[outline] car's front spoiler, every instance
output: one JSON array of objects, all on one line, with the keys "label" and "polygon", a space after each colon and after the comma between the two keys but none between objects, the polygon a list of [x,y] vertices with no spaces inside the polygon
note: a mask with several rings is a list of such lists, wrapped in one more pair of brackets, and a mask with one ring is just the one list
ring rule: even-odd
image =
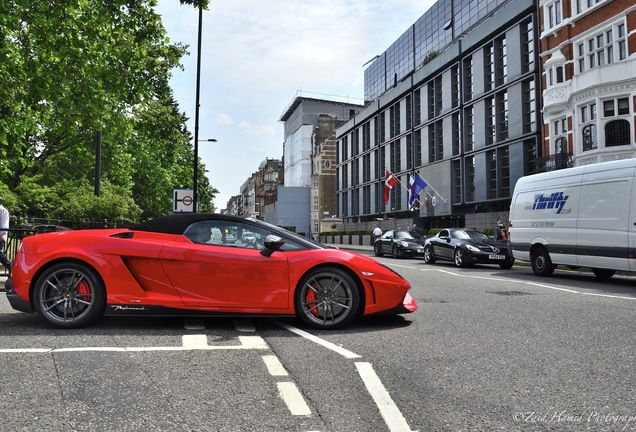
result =
[{"label": "car's front spoiler", "polygon": [[406,293],[402,303],[394,308],[377,312],[367,316],[390,315],[411,313],[416,311],[418,306],[414,299],[411,297],[409,293]]}]

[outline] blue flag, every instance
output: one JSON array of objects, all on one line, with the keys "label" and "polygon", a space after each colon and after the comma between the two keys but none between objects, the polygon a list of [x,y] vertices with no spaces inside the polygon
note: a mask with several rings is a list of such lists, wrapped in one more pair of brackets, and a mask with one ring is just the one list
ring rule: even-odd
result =
[{"label": "blue flag", "polygon": [[413,207],[415,202],[419,197],[423,190],[426,188],[427,184],[419,175],[420,174],[415,174],[415,178],[411,177],[409,179],[409,208]]}]

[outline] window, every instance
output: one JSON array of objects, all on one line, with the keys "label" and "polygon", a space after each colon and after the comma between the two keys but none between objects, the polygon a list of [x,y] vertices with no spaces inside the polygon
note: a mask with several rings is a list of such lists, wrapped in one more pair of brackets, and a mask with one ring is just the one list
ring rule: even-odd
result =
[{"label": "window", "polygon": [[464,109],[465,135],[464,144],[464,151],[468,152],[473,150],[475,139],[475,134],[474,111],[474,106],[470,106]]},{"label": "window", "polygon": [[576,13],[579,14],[586,12],[590,9],[594,7],[596,5],[600,3],[603,3],[607,0],[576,0]]},{"label": "window", "polygon": [[484,74],[485,90],[487,91],[493,89],[495,82],[495,56],[493,42],[484,47]]},{"label": "window", "polygon": [[496,126],[496,116],[495,97],[490,97],[485,100],[485,114],[486,136],[486,144],[489,145],[493,144],[495,142]]},{"label": "window", "polygon": [[532,79],[523,83],[523,122],[523,133],[535,132],[536,128],[536,108],[535,85],[535,81]]},{"label": "window", "polygon": [[428,86],[429,107],[428,118],[432,119],[440,114],[442,110],[442,77],[438,76],[427,84]]},{"label": "window", "polygon": [[496,151],[488,151],[486,155],[487,163],[487,183],[488,181],[487,198],[492,199],[497,198],[497,168]]},{"label": "window", "polygon": [[626,145],[630,145],[631,141],[630,134],[630,123],[626,120],[615,120],[611,121],[605,125],[605,146],[608,147]]},{"label": "window", "polygon": [[597,139],[596,124],[592,124],[585,126],[582,130],[583,147],[583,151],[592,150],[597,148]]},{"label": "window", "polygon": [[453,204],[462,204],[462,187],[461,183],[462,181],[461,168],[461,164],[459,160],[455,160],[453,163],[453,186],[452,184],[453,192]]},{"label": "window", "polygon": [[627,59],[626,32],[624,21],[618,21],[596,33],[585,37],[584,39],[573,42],[576,49],[576,63],[578,68],[578,72],[583,72],[598,67]]},{"label": "window", "polygon": [[459,98],[460,84],[459,67],[456,65],[451,68],[451,86],[452,107],[455,108],[459,105]]},{"label": "window", "polygon": [[465,163],[466,179],[465,177],[466,185],[466,200],[470,202],[475,200],[475,161],[474,156],[470,156],[465,159]]},{"label": "window", "polygon": [[460,141],[461,134],[461,130],[460,117],[458,111],[452,115],[453,128],[452,131],[452,143],[453,155],[456,156],[460,154],[461,146],[461,139]]},{"label": "window", "polygon": [[497,66],[497,74],[496,72],[497,85],[501,85],[507,83],[507,51],[506,40],[505,35],[495,40],[497,58],[496,56]]},{"label": "window", "polygon": [[422,162],[422,130],[420,129],[416,131],[415,130],[414,137],[415,140],[414,145],[414,151],[415,155],[414,163],[414,167],[417,167],[421,166]]},{"label": "window", "polygon": [[508,96],[506,91],[497,94],[497,128],[498,140],[501,141],[508,139]]},{"label": "window", "polygon": [[439,120],[429,125],[428,129],[429,133],[429,163],[439,161],[443,159],[443,121]]},{"label": "window", "polygon": [[473,79],[473,61],[472,56],[468,56],[470,57],[465,58],[463,62],[464,82],[464,101],[468,101],[472,99],[474,86]]},{"label": "window", "polygon": [[419,125],[421,122],[421,89],[419,88],[415,90],[414,95],[414,125]]},{"label": "window", "polygon": [[553,28],[561,23],[562,17],[561,0],[556,0],[546,4],[544,7],[544,14],[547,18],[548,28],[549,29]]},{"label": "window", "polygon": [[[629,120],[631,111],[630,108],[629,98],[625,97],[603,101],[603,117],[611,119],[604,127],[605,137],[605,147],[627,145],[631,145],[631,129]],[[616,118],[614,121],[611,118]],[[620,118],[622,116],[625,118]]]},{"label": "window", "polygon": [[521,45],[523,62],[522,64],[523,72],[529,72],[534,70],[534,56],[535,52],[534,41],[534,24],[532,20],[528,20],[520,26],[522,34],[521,35],[522,47]]}]

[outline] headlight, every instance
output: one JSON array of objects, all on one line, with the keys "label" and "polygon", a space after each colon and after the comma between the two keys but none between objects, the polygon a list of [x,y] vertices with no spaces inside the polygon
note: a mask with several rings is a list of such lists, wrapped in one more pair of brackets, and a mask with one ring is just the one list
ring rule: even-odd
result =
[{"label": "headlight", "polygon": [[472,245],[466,245],[466,248],[470,251],[475,252],[479,252],[480,250],[480,249]]},{"label": "headlight", "polygon": [[405,248],[409,246],[408,242],[404,241],[400,241],[399,243],[402,247],[406,247]]}]

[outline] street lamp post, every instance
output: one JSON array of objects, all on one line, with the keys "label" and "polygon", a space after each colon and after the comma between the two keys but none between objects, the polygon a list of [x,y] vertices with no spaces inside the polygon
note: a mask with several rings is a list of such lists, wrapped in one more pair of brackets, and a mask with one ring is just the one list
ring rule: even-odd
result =
[{"label": "street lamp post", "polygon": [[197,60],[196,89],[195,123],[194,142],[194,152],[193,175],[193,213],[198,211],[198,146],[199,118],[200,94],[200,79],[201,57],[201,44],[202,22],[202,14],[203,10],[201,5],[199,3],[198,37]]}]

